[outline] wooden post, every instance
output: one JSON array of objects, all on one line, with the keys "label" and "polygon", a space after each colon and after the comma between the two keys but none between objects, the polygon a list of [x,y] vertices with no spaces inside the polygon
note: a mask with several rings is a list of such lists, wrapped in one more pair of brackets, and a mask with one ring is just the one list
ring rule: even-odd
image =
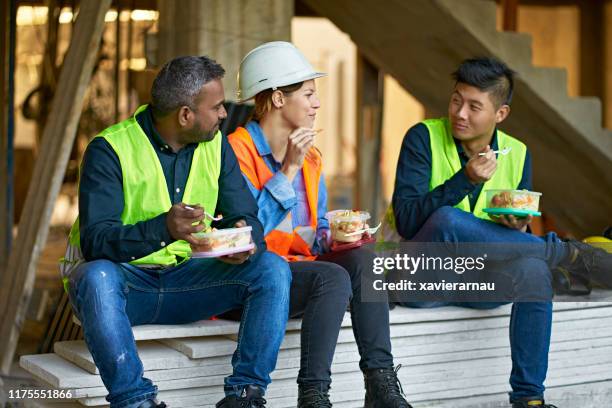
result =
[{"label": "wooden post", "polygon": [[159,13],[158,28],[158,44],[156,60],[160,67],[172,58],[182,55],[210,55],[225,68],[225,96],[228,101],[236,101],[236,77],[241,59],[249,51],[264,42],[281,40],[290,41],[291,33],[291,18],[293,17],[294,1],[282,0],[243,0],[239,1],[213,0],[202,1],[198,0],[157,0]]},{"label": "wooden post", "polygon": [[118,2],[117,9],[117,15],[115,29],[115,53],[114,76],[114,112],[115,122],[119,121],[121,116],[119,111],[120,107],[121,87],[121,73],[120,69],[121,61],[121,49],[122,33],[120,17],[122,9]]},{"label": "wooden post", "polygon": [[1,279],[0,314],[2,321],[0,332],[1,372],[8,375],[30,297],[35,277],[35,269],[40,252],[46,241],[51,214],[60,189],[67,163],[74,140],[86,90],[90,80],[97,54],[104,24],[105,13],[109,9],[111,0],[82,1],[69,48],[65,56],[49,118],[43,133],[40,152],[34,170],[33,182],[30,186],[24,208],[24,214],[13,249],[10,255],[6,274]]},{"label": "wooden post", "polygon": [[[40,85],[39,101],[44,101],[52,99],[57,85],[57,76],[58,70],[57,65],[57,50],[59,26],[59,18],[61,10],[58,0],[46,0],[45,4],[48,10],[47,19],[47,24],[46,41],[40,73]],[[39,114],[36,120],[36,142],[34,150],[36,155],[38,153],[43,133],[49,113],[49,109],[47,104],[38,102]]]},{"label": "wooden post", "polygon": [[603,8],[603,31],[602,35],[603,51],[604,55],[602,60],[603,64],[603,93],[602,98],[604,127],[608,129],[612,129],[612,0],[605,0]]},{"label": "wooden post", "polygon": [[357,174],[357,181],[355,202],[358,209],[368,210],[377,224],[378,216],[382,209],[382,195],[380,165],[382,142],[382,122],[384,91],[384,77],[377,67],[360,54],[358,54],[357,65],[357,162],[356,170]]},{"label": "wooden post", "polygon": [[501,0],[502,8],[503,22],[502,26],[504,31],[517,31],[518,21],[518,6],[519,0]]},{"label": "wooden post", "polygon": [[129,10],[129,15],[127,31],[127,47],[126,54],[127,64],[126,73],[127,71],[126,80],[126,85],[124,91],[127,97],[127,110],[128,114],[134,111],[136,109],[132,105],[132,99],[130,94],[131,86],[131,63],[133,51],[133,21],[132,17],[135,7],[133,0]]},{"label": "wooden post", "polygon": [[601,99],[605,109],[604,89],[605,79],[604,67],[605,67],[604,29],[605,7],[604,1],[600,0],[583,0],[579,3],[580,11],[580,29],[579,33],[580,43],[580,95],[585,96],[595,96]]},{"label": "wooden post", "polygon": [[0,195],[0,273],[0,277],[7,273],[5,269],[11,245],[13,224],[13,142],[14,109],[13,92],[14,88],[13,81],[14,75],[16,20],[16,0],[2,2],[0,9],[0,21],[5,28],[0,35],[0,166],[0,187],[3,191]]}]

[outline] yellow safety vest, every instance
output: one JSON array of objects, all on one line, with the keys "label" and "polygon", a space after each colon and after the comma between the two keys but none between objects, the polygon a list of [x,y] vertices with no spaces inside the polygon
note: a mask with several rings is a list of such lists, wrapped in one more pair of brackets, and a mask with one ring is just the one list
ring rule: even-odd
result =
[{"label": "yellow safety vest", "polygon": [[[492,178],[485,182],[473,210],[470,209],[470,202],[467,196],[454,207],[468,212],[472,212],[475,216],[486,220],[490,220],[489,216],[483,210],[486,205],[486,190],[495,189],[517,189],[522,178],[524,165],[527,149],[525,144],[497,129],[497,140],[499,148],[513,148],[507,155],[497,155],[497,168]],[[461,163],[452,134],[448,118],[426,120],[421,122],[427,127],[430,137],[432,164],[429,191],[431,191],[449,179],[456,173],[461,170]],[[385,215],[380,237],[382,241],[393,242],[398,242],[402,239],[397,232],[393,208],[389,206]]]},{"label": "yellow safety vest", "polygon": [[[146,105],[138,108],[134,115],[128,119],[106,129],[96,137],[103,137],[111,146],[119,158],[122,172],[124,207],[121,217],[122,225],[129,225],[148,220],[168,211],[172,207],[163,170],[156,153],[148,138],[136,120],[136,115],[145,109]],[[195,150],[184,192],[183,201],[187,203],[199,203],[209,211],[215,211],[218,195],[218,181],[221,165],[221,133],[217,132],[213,140],[200,143]],[[169,266],[176,265],[179,258],[185,260],[191,256],[191,247],[186,241],[178,240],[167,245],[157,251],[129,263],[135,265],[154,265]],[[80,248],[79,221],[78,217],[71,229],[66,256],[59,261],[65,286],[69,272],[77,265],[84,261]],[[210,225],[210,220],[206,219],[205,223]]]}]

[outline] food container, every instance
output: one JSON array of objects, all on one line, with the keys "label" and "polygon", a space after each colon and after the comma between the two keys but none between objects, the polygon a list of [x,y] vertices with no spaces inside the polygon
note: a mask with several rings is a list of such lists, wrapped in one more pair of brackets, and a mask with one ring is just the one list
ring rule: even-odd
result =
[{"label": "food container", "polygon": [[326,218],[329,220],[332,240],[334,241],[347,243],[358,241],[362,239],[363,234],[347,235],[367,228],[367,221],[371,218],[369,213],[365,211],[343,210],[337,210],[326,213]]},{"label": "food container", "polygon": [[192,253],[192,258],[204,258],[217,257],[242,252],[248,251],[254,248],[251,237],[252,226],[245,226],[247,227],[222,229],[205,232],[200,232],[192,234],[202,242]]},{"label": "food container", "polygon": [[542,193],[525,190],[496,189],[498,190],[486,190],[487,207],[485,211],[491,214],[509,214],[521,216],[532,215],[542,215],[539,211],[539,200]]}]

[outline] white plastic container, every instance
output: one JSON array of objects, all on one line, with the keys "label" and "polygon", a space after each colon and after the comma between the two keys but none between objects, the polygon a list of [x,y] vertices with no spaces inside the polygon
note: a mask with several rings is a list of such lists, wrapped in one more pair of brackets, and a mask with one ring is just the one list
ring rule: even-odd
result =
[{"label": "white plastic container", "polygon": [[202,242],[202,245],[198,247],[198,251],[192,252],[192,258],[205,258],[218,257],[236,253],[248,251],[254,248],[251,237],[252,226],[248,226],[240,228],[231,228],[215,230],[208,232],[201,232],[192,234]]},{"label": "white plastic container", "polygon": [[330,223],[331,237],[333,241],[348,243],[355,242],[361,240],[364,233],[352,235],[348,235],[360,230],[365,230],[367,227],[367,222],[371,217],[369,213],[365,211],[341,210],[335,210],[327,213],[326,216]]},{"label": "white plastic container", "polygon": [[539,207],[539,199],[542,194],[538,192],[534,192],[526,190],[504,190],[501,189],[497,190],[487,190],[487,208],[509,208],[523,210],[538,211]]},{"label": "white plastic container", "polygon": [[492,190],[486,190],[486,195],[487,207],[483,210],[492,215],[512,215],[520,217],[529,216],[540,216],[539,207],[539,201],[542,194],[538,192],[534,192],[526,190],[496,189]]}]

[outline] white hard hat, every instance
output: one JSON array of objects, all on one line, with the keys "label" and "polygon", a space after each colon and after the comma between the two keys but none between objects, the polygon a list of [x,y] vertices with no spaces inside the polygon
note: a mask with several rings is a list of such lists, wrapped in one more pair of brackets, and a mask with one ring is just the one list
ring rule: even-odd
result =
[{"label": "white hard hat", "polygon": [[238,75],[238,101],[243,102],[252,98],[260,92],[269,89],[273,89],[325,76],[327,73],[317,72],[298,49],[292,43],[281,41],[275,41],[262,44],[249,52],[241,62]]}]

